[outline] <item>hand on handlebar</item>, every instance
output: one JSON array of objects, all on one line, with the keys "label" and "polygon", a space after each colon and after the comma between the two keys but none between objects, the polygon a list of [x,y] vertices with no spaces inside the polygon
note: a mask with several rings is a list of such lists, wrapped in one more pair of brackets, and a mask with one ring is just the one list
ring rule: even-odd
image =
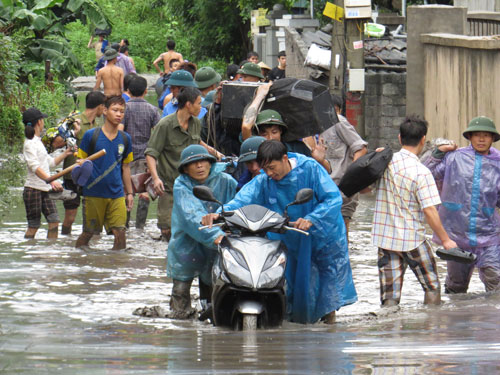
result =
[{"label": "hand on handlebar", "polygon": [[212,226],[215,220],[219,219],[220,215],[215,213],[211,213],[206,215],[202,218],[201,224],[210,228],[212,228]]},{"label": "hand on handlebar", "polygon": [[300,218],[295,221],[296,222],[291,222],[288,224],[293,225],[294,228],[299,229],[305,231],[309,230],[313,225],[313,223],[307,219]]}]

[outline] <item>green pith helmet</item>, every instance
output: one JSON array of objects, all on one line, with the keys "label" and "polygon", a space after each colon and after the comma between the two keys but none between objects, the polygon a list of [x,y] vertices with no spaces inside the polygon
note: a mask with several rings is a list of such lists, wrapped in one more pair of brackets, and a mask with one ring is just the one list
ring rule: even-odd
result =
[{"label": "green pith helmet", "polygon": [[195,81],[198,86],[199,89],[204,89],[214,84],[216,84],[220,82],[221,81],[221,77],[213,68],[209,67],[202,67],[196,72],[195,77]]},{"label": "green pith helmet", "polygon": [[106,49],[103,56],[103,60],[108,61],[113,59],[119,56],[118,52],[115,49],[111,48],[107,48],[109,49]]},{"label": "green pith helmet", "polygon": [[282,127],[283,127],[283,131],[287,129],[288,127],[283,121],[281,116],[277,111],[268,109],[260,112],[257,117],[256,120],[255,126],[258,131],[259,125],[278,125]]},{"label": "green pith helmet", "polygon": [[184,166],[196,161],[201,160],[206,160],[213,164],[216,160],[215,156],[210,155],[205,147],[197,144],[192,145],[188,146],[181,152],[181,158],[178,169],[181,174],[184,173]]},{"label": "green pith helmet", "polygon": [[243,142],[240,148],[240,154],[238,162],[246,162],[251,161],[256,159],[259,146],[266,140],[264,137],[258,136],[253,137],[249,138]]},{"label": "green pith helmet", "polygon": [[494,142],[500,140],[500,135],[497,131],[494,122],[489,118],[484,116],[480,116],[472,119],[469,123],[467,129],[463,132],[463,136],[468,140],[470,135],[469,133],[482,131],[492,133],[494,138]]},{"label": "green pith helmet", "polygon": [[184,70],[178,70],[174,72],[173,72],[168,80],[165,84],[169,86],[174,86],[193,87],[197,87],[197,85],[192,76],[188,71]]},{"label": "green pith helmet", "polygon": [[237,73],[257,77],[261,79],[262,79],[266,78],[262,75],[261,68],[257,64],[249,62],[248,62],[244,64],[242,68],[237,71]]}]

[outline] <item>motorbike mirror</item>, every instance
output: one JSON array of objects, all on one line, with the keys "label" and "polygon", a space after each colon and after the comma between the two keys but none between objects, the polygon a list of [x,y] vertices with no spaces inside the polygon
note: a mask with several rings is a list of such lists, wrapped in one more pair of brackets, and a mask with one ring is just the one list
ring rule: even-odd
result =
[{"label": "motorbike mirror", "polygon": [[296,193],[295,200],[292,204],[301,204],[305,203],[309,201],[313,198],[313,190],[309,188],[304,188],[300,190]]},{"label": "motorbike mirror", "polygon": [[312,199],[313,195],[313,190],[309,188],[303,188],[296,193],[295,200],[287,205],[285,208],[284,212],[284,216],[288,218],[288,207],[292,205],[302,204]]},{"label": "motorbike mirror", "polygon": [[214,195],[212,191],[209,187],[205,186],[195,186],[193,189],[193,194],[199,199],[204,201],[208,201],[217,203],[221,205],[223,204],[217,200]]}]

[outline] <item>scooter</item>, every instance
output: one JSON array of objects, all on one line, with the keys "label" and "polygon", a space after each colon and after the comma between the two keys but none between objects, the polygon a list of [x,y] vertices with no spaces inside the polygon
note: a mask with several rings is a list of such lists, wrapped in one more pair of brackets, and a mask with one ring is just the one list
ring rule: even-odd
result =
[{"label": "scooter", "polygon": [[[194,195],[201,200],[219,203],[222,208],[220,217],[213,226],[220,226],[227,234],[218,246],[218,253],[212,269],[212,304],[201,314],[206,318],[210,318],[215,326],[231,327],[236,330],[252,330],[280,326],[286,313],[285,286],[285,272],[287,257],[287,250],[283,241],[266,239],[266,233],[270,232],[283,233],[289,230],[296,231],[305,235],[310,233],[289,226],[289,218],[286,212],[289,206],[305,203],[314,197],[312,189],[302,189],[296,193],[295,200],[286,206],[283,216],[264,207],[254,204],[242,207],[234,211],[224,211],[223,205],[214,196],[212,191],[207,186],[195,186],[193,190]],[[209,226],[200,226],[201,231]]]}]

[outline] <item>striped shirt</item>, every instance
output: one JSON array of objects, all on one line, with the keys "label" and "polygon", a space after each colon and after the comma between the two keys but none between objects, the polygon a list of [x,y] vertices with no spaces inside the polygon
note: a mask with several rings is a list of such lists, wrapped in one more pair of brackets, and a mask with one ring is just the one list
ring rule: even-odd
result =
[{"label": "striped shirt", "polygon": [[395,153],[383,176],[377,183],[376,202],[372,230],[372,242],[375,246],[388,250],[405,252],[417,248],[425,239],[425,216],[423,212],[424,208],[437,205],[441,203],[438,191],[433,177],[428,168],[421,164],[417,156],[402,148],[399,152]]}]

